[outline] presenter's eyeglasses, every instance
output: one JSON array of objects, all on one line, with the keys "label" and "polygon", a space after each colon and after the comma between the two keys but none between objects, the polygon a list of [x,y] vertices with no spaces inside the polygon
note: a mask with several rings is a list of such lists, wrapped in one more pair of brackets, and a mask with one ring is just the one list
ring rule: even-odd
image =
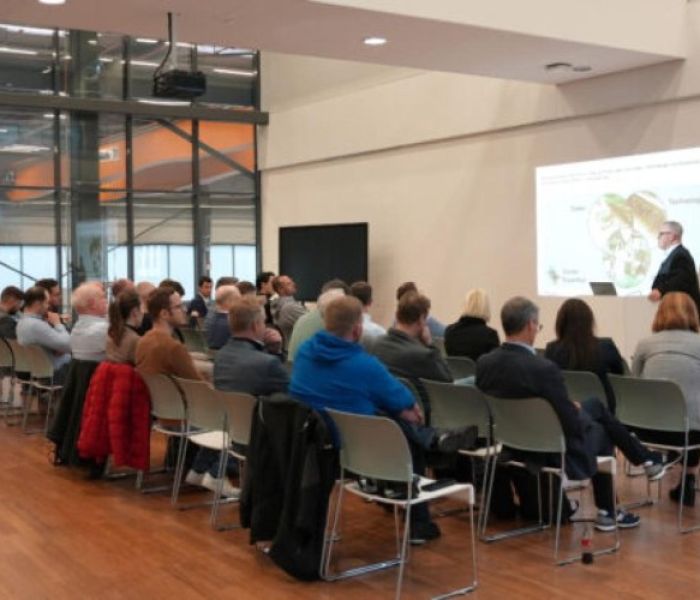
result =
[{"label": "presenter's eyeglasses", "polygon": [[658,236],[659,238],[663,236],[664,235],[673,235],[673,232],[671,231],[660,231],[658,234]]}]

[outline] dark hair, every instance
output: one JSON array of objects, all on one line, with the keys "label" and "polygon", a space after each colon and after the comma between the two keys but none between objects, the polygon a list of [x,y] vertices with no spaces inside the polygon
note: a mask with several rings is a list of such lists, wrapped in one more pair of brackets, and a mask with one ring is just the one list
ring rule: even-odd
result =
[{"label": "dark hair", "polygon": [[126,289],[119,294],[114,301],[110,304],[108,313],[109,317],[109,322],[108,335],[113,341],[117,345],[121,343],[124,334],[126,330],[126,321],[134,308],[139,307],[141,303],[138,293],[133,289]]},{"label": "dark hair", "polygon": [[185,290],[181,283],[177,281],[172,279],[166,278],[160,282],[159,287],[168,287],[179,294],[181,297],[185,297]]},{"label": "dark hair", "polygon": [[415,282],[410,281],[402,284],[398,287],[396,293],[396,297],[397,301],[400,300],[403,295],[409,292],[418,292]]},{"label": "dark hair", "polygon": [[46,288],[42,286],[33,286],[27,290],[24,294],[25,307],[28,307],[38,302],[43,302],[47,297],[48,292]]},{"label": "dark hair", "polygon": [[508,300],[503,306],[501,310],[501,320],[504,331],[506,335],[512,335],[521,332],[528,324],[532,320],[538,317],[539,313],[538,307],[530,300],[521,296],[517,296]]},{"label": "dark hair", "polygon": [[35,286],[43,288],[50,293],[54,287],[59,286],[59,282],[57,280],[50,278],[45,278],[39,280],[35,282]]},{"label": "dark hair", "polygon": [[269,280],[271,278],[275,277],[274,272],[269,271],[265,271],[258,274],[256,278],[255,284],[258,291],[262,288],[262,285],[266,284]]},{"label": "dark hair", "polygon": [[368,282],[362,281],[358,281],[353,283],[350,287],[350,294],[360,300],[363,306],[367,306],[372,303],[372,286]]},{"label": "dark hair", "polygon": [[11,299],[14,299],[20,301],[24,300],[25,295],[20,289],[14,286],[6,286],[2,291],[0,295],[0,302],[6,302]]},{"label": "dark hair", "polygon": [[170,298],[177,291],[173,288],[168,286],[161,286],[152,291],[148,296],[147,305],[148,314],[149,314],[154,322],[158,319],[162,310],[170,310],[171,304]]},{"label": "dark hair", "polygon": [[344,291],[345,295],[350,295],[350,287],[343,279],[335,278],[331,280],[324,283],[321,289],[320,293],[322,294],[332,289],[340,289]]},{"label": "dark hair", "polygon": [[240,281],[235,284],[239,291],[241,295],[251,294],[256,292],[257,290],[256,286],[252,282],[246,281]]},{"label": "dark hair", "polygon": [[558,340],[565,348],[568,361],[565,367],[572,370],[580,370],[595,371],[599,360],[598,343],[594,333],[595,322],[593,312],[587,303],[580,299],[570,298],[562,304],[556,316],[555,329]]},{"label": "dark hair", "polygon": [[124,291],[131,287],[135,287],[132,281],[126,278],[121,278],[114,281],[111,286],[111,290],[112,298],[115,299]]},{"label": "dark hair", "polygon": [[206,283],[213,283],[213,281],[210,276],[204,275],[199,277],[198,282],[198,288],[205,284]]},{"label": "dark hair", "polygon": [[404,294],[399,301],[396,313],[396,320],[400,323],[410,325],[418,322],[420,318],[428,315],[431,305],[430,300],[425,296],[416,292],[410,292]]},{"label": "dark hair", "polygon": [[225,285],[234,285],[238,282],[238,278],[231,276],[223,276],[218,278],[215,285],[215,289],[219,289],[221,287]]}]

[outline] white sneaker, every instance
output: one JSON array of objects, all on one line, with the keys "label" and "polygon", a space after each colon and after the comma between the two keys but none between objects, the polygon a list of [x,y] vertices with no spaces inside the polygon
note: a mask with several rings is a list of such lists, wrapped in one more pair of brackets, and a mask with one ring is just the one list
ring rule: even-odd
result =
[{"label": "white sneaker", "polygon": [[[221,496],[229,498],[240,498],[240,489],[232,485],[225,476],[223,479],[223,485],[221,491]],[[220,482],[217,478],[215,478],[208,473],[205,473],[201,482],[201,486],[212,491],[216,491]]]},{"label": "white sneaker", "polygon": [[200,487],[203,485],[203,481],[206,473],[198,473],[192,469],[190,469],[187,474],[185,480],[187,484]]}]

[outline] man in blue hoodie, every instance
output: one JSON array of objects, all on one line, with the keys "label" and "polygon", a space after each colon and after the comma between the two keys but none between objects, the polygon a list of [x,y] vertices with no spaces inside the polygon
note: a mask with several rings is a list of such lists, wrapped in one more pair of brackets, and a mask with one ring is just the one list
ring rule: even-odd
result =
[{"label": "man in blue hoodie", "polygon": [[[375,357],[367,353],[359,343],[362,335],[362,304],[356,297],[344,296],[330,302],[324,311],[325,330],[317,333],[301,345],[295,359],[289,393],[318,410],[329,408],[341,411],[366,415],[387,414],[396,420],[406,435],[412,450],[415,472],[422,475],[425,465],[423,454],[426,450],[453,452],[473,445],[476,437],[476,428],[448,431],[440,431],[423,425],[423,415],[412,394],[403,384],[390,374],[384,365]],[[411,543],[423,543],[440,535],[437,525],[431,522],[426,504],[419,504],[413,512],[414,517],[411,529]]]}]

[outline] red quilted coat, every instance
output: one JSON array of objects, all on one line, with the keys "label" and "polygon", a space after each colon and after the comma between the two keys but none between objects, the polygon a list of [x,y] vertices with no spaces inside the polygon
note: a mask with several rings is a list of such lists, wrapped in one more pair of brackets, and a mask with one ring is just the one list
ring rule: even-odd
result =
[{"label": "red quilted coat", "polygon": [[106,462],[108,455],[112,455],[115,466],[126,466],[140,470],[149,469],[150,451],[150,398],[149,393],[141,377],[131,365],[106,362],[102,362],[93,375],[87,392],[83,409],[81,430],[78,442],[78,450],[81,457],[94,459],[100,463]]}]

